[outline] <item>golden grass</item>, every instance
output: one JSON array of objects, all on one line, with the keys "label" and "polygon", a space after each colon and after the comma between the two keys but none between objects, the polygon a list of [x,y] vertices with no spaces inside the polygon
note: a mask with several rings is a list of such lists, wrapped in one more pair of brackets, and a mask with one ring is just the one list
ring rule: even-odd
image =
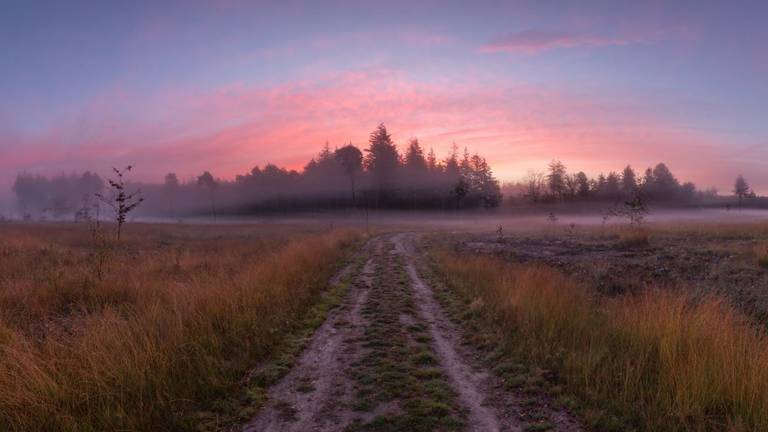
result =
[{"label": "golden grass", "polygon": [[[194,423],[188,416],[210,401],[231,391],[247,368],[266,357],[317,298],[346,250],[360,235],[354,232],[297,233],[290,229],[234,227],[135,227],[124,243],[94,247],[79,228],[34,226],[0,227],[3,242],[0,251],[0,430],[125,430],[190,429]],[[96,271],[98,254],[106,255],[101,278]]]},{"label": "golden grass", "polygon": [[629,247],[641,247],[649,245],[650,241],[650,233],[645,229],[637,227],[629,227],[623,229],[618,232],[619,243],[624,246]]},{"label": "golden grass", "polygon": [[760,267],[768,269],[768,242],[761,242],[754,247],[753,251],[755,256],[756,264]]},{"label": "golden grass", "polygon": [[535,265],[512,265],[490,257],[469,257],[449,252],[439,254],[438,261],[449,285],[466,301],[485,309],[479,316],[487,316],[487,325],[499,331],[510,350],[532,362],[556,368],[570,389],[593,406],[604,407],[627,418],[635,418],[646,430],[768,430],[768,338],[722,300],[715,298],[693,301],[682,292],[650,291],[640,296],[596,300],[552,268]]}]

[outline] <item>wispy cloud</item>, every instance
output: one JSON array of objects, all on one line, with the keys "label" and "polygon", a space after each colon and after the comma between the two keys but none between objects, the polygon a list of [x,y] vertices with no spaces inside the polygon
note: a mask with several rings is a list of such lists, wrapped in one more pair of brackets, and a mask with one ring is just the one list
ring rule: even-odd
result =
[{"label": "wispy cloud", "polygon": [[541,30],[528,30],[499,36],[494,38],[480,48],[480,52],[493,53],[503,52],[514,53],[534,53],[561,48],[594,47],[625,45],[642,41],[642,38],[605,36]]}]

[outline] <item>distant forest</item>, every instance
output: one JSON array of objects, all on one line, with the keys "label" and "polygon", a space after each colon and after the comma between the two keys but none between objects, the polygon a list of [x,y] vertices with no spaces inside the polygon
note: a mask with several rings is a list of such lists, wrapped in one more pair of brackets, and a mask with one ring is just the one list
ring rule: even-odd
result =
[{"label": "distant forest", "polygon": [[[362,150],[351,144],[333,149],[327,144],[301,171],[290,170],[271,164],[255,168],[231,181],[221,180],[208,171],[183,183],[175,173],[168,173],[162,184],[129,183],[128,188],[140,191],[145,200],[137,211],[138,215],[167,217],[232,215],[312,209],[362,208],[369,209],[447,209],[498,208],[502,203],[521,204],[588,202],[619,202],[641,194],[646,202],[693,203],[718,197],[716,189],[698,190],[693,183],[679,181],[665,164],[661,163],[638,174],[629,165],[621,172],[611,172],[590,179],[584,172],[569,173],[560,161],[552,161],[546,172],[532,173],[522,181],[500,185],[485,158],[466,149],[460,155],[455,143],[448,157],[439,160],[433,150],[425,151],[416,138],[409,140],[402,155],[385,127],[382,123],[370,135],[368,147]],[[89,219],[104,211],[95,195],[105,193],[106,183],[98,174],[86,172],[82,174],[61,175],[52,178],[24,173],[18,175],[13,186],[20,214],[25,218],[62,218]],[[741,201],[755,196],[740,175],[734,187],[734,195]]]},{"label": "distant forest", "polygon": [[[601,173],[595,178],[590,178],[583,172],[569,173],[562,162],[556,160],[551,162],[546,172],[532,172],[522,181],[504,184],[503,190],[513,200],[534,203],[545,203],[587,201],[615,201],[625,200],[639,194],[647,201],[674,203],[684,204],[717,197],[718,193],[716,189],[698,190],[692,182],[680,182],[664,163],[659,163],[655,167],[646,169],[643,173],[637,173],[629,164],[620,172]],[[747,185],[743,197],[754,196]]]},{"label": "distant forest", "polygon": [[[498,207],[502,201],[500,186],[485,158],[477,154],[470,155],[466,148],[461,156],[454,144],[452,153],[440,161],[432,149],[427,154],[415,137],[408,142],[404,154],[400,153],[385,125],[381,124],[371,133],[368,147],[362,151],[351,143],[332,150],[328,144],[300,172],[268,164],[263,167],[256,166],[248,173],[236,176],[234,181],[220,180],[207,170],[188,182],[181,182],[175,173],[167,173],[163,184],[133,184],[128,187],[141,190],[145,201],[138,213],[174,217],[195,214],[245,214],[258,211],[278,211],[325,208],[418,209],[457,209]],[[87,172],[82,175],[67,175],[51,178],[27,174],[19,174],[12,189],[16,195],[20,212],[31,217],[46,214],[56,218],[74,214],[86,217],[93,213],[94,194],[104,189],[104,181],[97,175]]]}]

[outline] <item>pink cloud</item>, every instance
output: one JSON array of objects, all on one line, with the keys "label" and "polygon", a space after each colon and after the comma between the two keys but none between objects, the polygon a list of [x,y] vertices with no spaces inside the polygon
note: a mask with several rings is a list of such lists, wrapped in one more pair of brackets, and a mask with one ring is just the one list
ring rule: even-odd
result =
[{"label": "pink cloud", "polygon": [[[137,175],[146,180],[158,181],[170,170],[186,179],[205,170],[228,179],[270,161],[299,169],[327,140],[333,147],[350,141],[364,148],[369,133],[380,122],[385,122],[400,145],[413,135],[443,156],[454,142],[486,155],[502,179],[520,178],[530,169],[542,169],[551,158],[561,158],[571,169],[582,169],[590,173],[621,168],[628,162],[640,169],[660,161],[668,162],[680,177],[705,185],[715,184],[726,190],[732,176],[742,168],[732,154],[739,154],[720,145],[717,137],[677,126],[673,121],[629,104],[528,85],[491,85],[472,82],[418,82],[395,70],[373,69],[325,75],[320,78],[267,87],[238,83],[208,91],[173,89],[143,99],[123,89],[114,89],[85,108],[80,116],[61,120],[44,132],[33,136],[8,133],[1,135],[0,183],[9,186],[15,173],[22,171],[54,173],[86,168],[105,173],[113,165],[137,164]],[[768,162],[768,154],[757,148],[753,160]]]},{"label": "pink cloud", "polygon": [[481,47],[479,51],[489,53],[505,52],[514,53],[535,53],[560,48],[587,47],[597,47],[615,45],[624,45],[635,42],[635,40],[625,38],[600,36],[552,31],[527,30],[497,37]]}]

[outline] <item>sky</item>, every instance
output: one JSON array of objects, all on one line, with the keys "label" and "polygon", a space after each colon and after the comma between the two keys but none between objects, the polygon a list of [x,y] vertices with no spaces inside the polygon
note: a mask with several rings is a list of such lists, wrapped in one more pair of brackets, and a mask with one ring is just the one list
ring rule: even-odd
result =
[{"label": "sky", "polygon": [[133,1],[129,2],[0,0],[0,190],[8,192],[17,173],[61,174],[87,169],[107,175],[111,166],[134,164],[137,179],[158,182],[170,171],[185,180],[206,170],[225,180],[269,162],[299,170],[325,144],[366,146],[369,133],[383,121],[401,149],[412,136],[444,157],[453,143],[486,156],[500,180],[520,180],[530,171],[543,171],[552,159],[562,160],[569,169],[594,175],[631,165],[640,171],[663,160],[680,179],[729,193],[735,176],[742,173],[758,193],[768,193],[768,1],[472,1],[236,1]]}]

